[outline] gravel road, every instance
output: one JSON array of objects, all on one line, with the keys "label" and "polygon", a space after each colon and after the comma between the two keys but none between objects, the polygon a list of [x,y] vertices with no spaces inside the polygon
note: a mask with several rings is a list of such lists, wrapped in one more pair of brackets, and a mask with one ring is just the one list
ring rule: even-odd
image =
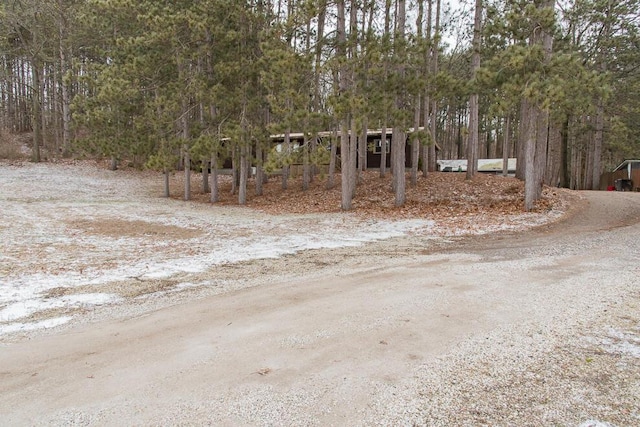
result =
[{"label": "gravel road", "polygon": [[636,426],[640,419],[640,193],[583,192],[574,209],[564,220],[526,232],[435,239],[419,232],[353,247],[308,250],[274,259],[248,260],[189,274],[192,283],[215,279],[219,286],[197,287],[179,292],[135,299],[94,309],[64,327],[43,332],[36,331],[7,338],[0,345],[0,425],[415,425],[444,426],[511,425]]}]

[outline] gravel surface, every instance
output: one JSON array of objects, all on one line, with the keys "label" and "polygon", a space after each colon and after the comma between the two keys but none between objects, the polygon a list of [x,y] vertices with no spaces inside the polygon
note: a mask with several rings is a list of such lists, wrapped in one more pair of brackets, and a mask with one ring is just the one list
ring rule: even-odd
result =
[{"label": "gravel surface", "polygon": [[[0,287],[13,289],[0,300],[0,326],[7,328],[0,338],[0,410],[7,425],[509,425],[640,426],[640,194],[581,192],[562,222],[555,211],[541,215],[523,226],[549,222],[536,230],[460,236],[455,227],[444,233],[430,221],[387,224],[341,214],[329,216],[274,216],[232,207],[213,208],[154,198],[160,181],[153,174],[111,173],[89,164],[0,166],[0,195],[3,207],[0,235]],[[211,251],[232,254],[265,242],[249,231],[257,227],[270,246],[280,241],[294,250],[219,262],[205,253],[214,235],[245,237],[234,246]],[[300,241],[350,236],[340,245],[308,249]],[[322,233],[304,234],[317,221],[330,221]],[[66,323],[47,329],[52,320],[64,318]],[[361,233],[369,225],[384,235]],[[70,190],[62,194],[58,187],[66,181]]]},{"label": "gravel surface", "polygon": [[[357,255],[350,248],[398,237],[424,237],[428,243],[445,241],[449,238],[509,230],[523,230],[558,219],[566,209],[566,200],[558,197],[546,199],[545,209],[540,212],[513,214],[518,195],[512,191],[520,184],[513,180],[481,178],[472,186],[454,174],[440,174],[420,190],[427,197],[416,206],[417,194],[412,194],[413,207],[391,210],[382,199],[390,194],[374,174],[369,176],[372,195],[368,198],[359,197],[361,207],[353,213],[331,213],[339,203],[334,190],[324,194],[314,194],[324,189],[319,181],[316,189],[304,194],[298,189],[282,193],[277,181],[270,185],[264,199],[258,198],[251,202],[264,211],[231,206],[227,191],[225,205],[202,204],[202,194],[192,203],[160,198],[162,178],[155,173],[128,170],[112,172],[93,162],[65,162],[57,164],[0,164],[0,199],[4,203],[0,233],[0,340],[21,339],[50,329],[113,316],[118,311],[140,313],[192,298],[223,293],[255,285],[255,275],[263,281],[268,270],[276,281],[284,269],[289,274],[313,271],[323,275],[326,266],[335,263],[336,250],[347,248],[337,259]],[[292,259],[273,260],[310,250],[309,258],[329,251],[329,260],[295,268]],[[182,173],[171,176],[174,190],[182,186]],[[312,213],[286,213],[300,210],[307,205]],[[443,203],[448,194],[453,195],[455,202]],[[323,202],[317,204],[309,200],[310,195]],[[198,188],[199,175],[195,175],[193,186]],[[383,212],[372,212],[377,203]],[[222,186],[229,184],[223,175]]]}]

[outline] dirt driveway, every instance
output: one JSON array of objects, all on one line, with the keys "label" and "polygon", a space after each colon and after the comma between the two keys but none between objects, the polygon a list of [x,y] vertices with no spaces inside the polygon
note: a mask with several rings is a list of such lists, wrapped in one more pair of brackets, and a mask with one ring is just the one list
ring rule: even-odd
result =
[{"label": "dirt driveway", "polygon": [[[156,273],[166,268],[161,259],[142,274],[124,271],[119,285],[98,283],[88,294],[124,296],[113,287],[142,283],[143,289],[119,303],[106,299],[89,306],[52,304],[42,319],[60,318],[68,310],[81,310],[82,317],[56,330],[14,333],[0,345],[0,412],[6,425],[567,425],[639,425],[640,412],[640,193],[584,193],[579,208],[563,221],[527,232],[435,239],[428,234],[429,223],[413,223],[387,228],[389,235],[375,242],[360,233],[348,237],[364,245],[285,252],[272,259],[243,259],[204,269],[178,267],[165,277]],[[136,226],[150,226],[144,218],[127,217],[133,238],[167,234],[186,241],[186,245],[165,249],[164,256],[175,261],[188,245],[188,223],[174,222],[156,205],[147,213],[161,216],[165,228],[137,231]],[[55,302],[80,286],[86,271],[69,270],[64,283],[42,288]],[[84,230],[78,238],[92,251],[89,235],[110,235],[95,224],[73,224],[67,227]],[[104,210],[96,199],[91,215],[107,217],[118,213]],[[121,247],[130,256],[144,250],[132,241]],[[17,312],[15,294],[4,306],[5,314]],[[273,235],[293,226],[289,222],[281,227],[269,225]],[[108,262],[95,247],[95,264]],[[29,203],[22,218],[12,209],[15,221],[26,220]],[[337,234],[353,229],[350,219]],[[116,259],[109,274],[121,270]],[[32,256],[57,257],[45,251]],[[249,230],[244,244],[252,244]],[[301,217],[298,228],[310,221]],[[46,298],[25,305],[43,304]],[[337,227],[343,218],[325,228]]]}]

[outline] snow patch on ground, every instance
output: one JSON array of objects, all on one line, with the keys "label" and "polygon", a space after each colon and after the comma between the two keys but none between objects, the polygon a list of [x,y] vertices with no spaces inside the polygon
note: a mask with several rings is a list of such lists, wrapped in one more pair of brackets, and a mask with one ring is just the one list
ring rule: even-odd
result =
[{"label": "snow patch on ground", "polygon": [[20,319],[26,318],[40,311],[63,308],[82,307],[101,305],[116,302],[121,298],[116,295],[96,293],[94,294],[76,294],[55,298],[28,298],[10,303],[0,310],[0,322],[11,322]]},{"label": "snow patch on ground", "polygon": [[45,329],[57,327],[67,323],[72,320],[72,316],[63,316],[60,317],[48,319],[41,321],[25,323],[17,322],[6,324],[0,323],[0,336],[2,335],[19,332],[23,332],[40,329]]},{"label": "snow patch on ground", "polygon": [[632,331],[622,331],[614,329],[609,329],[607,337],[600,340],[600,345],[606,350],[612,353],[620,354],[636,358],[640,358],[640,330]]},{"label": "snow patch on ground", "polygon": [[579,427],[613,427],[608,423],[595,420],[588,420],[579,425]]}]

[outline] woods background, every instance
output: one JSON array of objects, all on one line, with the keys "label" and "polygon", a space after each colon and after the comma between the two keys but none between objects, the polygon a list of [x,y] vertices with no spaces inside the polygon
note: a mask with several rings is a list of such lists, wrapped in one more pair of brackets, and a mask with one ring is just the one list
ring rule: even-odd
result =
[{"label": "woods background", "polygon": [[[199,0],[174,2],[161,0],[4,0],[0,7],[0,126],[3,138],[10,134],[29,134],[34,161],[59,156],[100,156],[129,162],[168,173],[176,169],[191,170],[190,164],[211,164],[211,179],[204,180],[215,202],[217,169],[227,158],[233,161],[238,202],[245,203],[250,168],[255,167],[255,194],[260,194],[266,171],[282,170],[282,187],[287,187],[288,168],[293,162],[303,164],[303,187],[316,177],[318,164],[328,165],[327,186],[335,185],[334,173],[341,171],[342,209],[350,209],[360,171],[366,167],[366,129],[382,129],[392,142],[390,172],[382,161],[381,176],[391,173],[397,206],[404,204],[405,178],[413,185],[421,175],[435,170],[436,141],[441,159],[470,158],[468,177],[473,178],[475,158],[518,157],[518,177],[525,180],[525,209],[530,209],[541,194],[542,184],[579,189],[598,189],[600,175],[625,159],[640,158],[640,7],[639,0],[477,0],[472,4],[451,5],[440,0]],[[411,145],[410,173],[404,173],[406,143]],[[277,150],[268,138],[273,134],[283,134],[283,144]],[[304,141],[296,144],[290,139],[291,132],[304,132]],[[320,131],[333,131],[333,138],[318,139]]]}]

